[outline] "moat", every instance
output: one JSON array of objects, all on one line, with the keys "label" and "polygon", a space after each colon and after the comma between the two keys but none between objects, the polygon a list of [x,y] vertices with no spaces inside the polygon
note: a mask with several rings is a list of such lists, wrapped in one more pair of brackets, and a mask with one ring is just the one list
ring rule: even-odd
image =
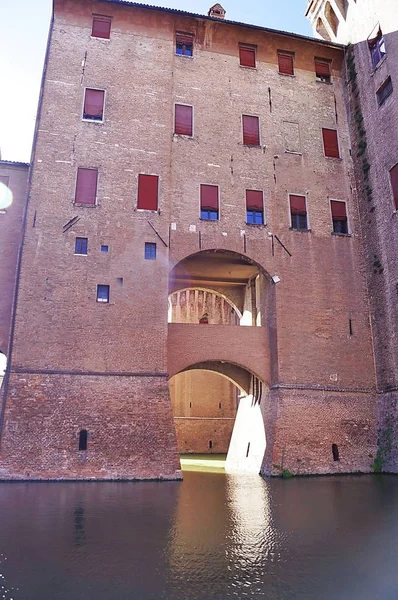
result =
[{"label": "moat", "polygon": [[15,600],[222,600],[226,598],[280,600],[298,599],[349,600],[396,600],[398,592],[398,476],[346,476],[263,480],[260,476],[200,472],[184,472],[184,482],[113,483],[0,483],[0,597]]}]

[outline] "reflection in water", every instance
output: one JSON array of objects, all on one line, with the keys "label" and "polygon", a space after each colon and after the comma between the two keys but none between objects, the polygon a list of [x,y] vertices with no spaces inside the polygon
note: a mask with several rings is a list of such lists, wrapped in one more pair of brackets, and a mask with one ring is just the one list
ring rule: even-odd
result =
[{"label": "reflection in water", "polygon": [[182,483],[28,483],[0,484],[0,598],[19,600],[222,600],[230,598],[260,600],[397,600],[398,572],[396,565],[398,530],[398,477],[350,476],[263,481],[259,476],[188,472]]}]

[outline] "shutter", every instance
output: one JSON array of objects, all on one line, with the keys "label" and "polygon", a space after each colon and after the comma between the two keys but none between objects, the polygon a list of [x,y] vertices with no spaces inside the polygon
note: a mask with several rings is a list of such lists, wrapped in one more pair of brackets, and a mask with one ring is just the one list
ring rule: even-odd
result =
[{"label": "shutter", "polygon": [[185,45],[193,45],[193,35],[185,34],[178,34],[177,32],[176,37],[176,43],[182,44]]},{"label": "shutter", "polygon": [[4,184],[4,185],[8,187],[9,185],[9,176],[6,176],[0,175],[0,182]]},{"label": "shutter", "polygon": [[255,49],[253,48],[240,47],[239,49],[240,65],[243,66],[255,68],[256,66],[256,56]]},{"label": "shutter", "polygon": [[347,220],[346,208],[346,204],[345,202],[337,201],[331,201],[331,207],[332,219],[341,220]]},{"label": "shutter", "polygon": [[330,77],[330,63],[328,62],[317,59],[315,59],[315,71],[317,76]]},{"label": "shutter", "polygon": [[192,113],[193,109],[192,106],[189,106],[177,104],[175,106],[175,133],[185,135],[192,136]]},{"label": "shutter", "polygon": [[140,174],[138,180],[138,192],[137,207],[138,209],[153,210],[158,210],[158,176],[152,175],[148,175]]},{"label": "shutter", "polygon": [[338,144],[337,131],[329,129],[322,129],[323,140],[324,146],[324,150],[325,156],[338,158],[340,157]]},{"label": "shutter", "polygon": [[96,169],[78,168],[76,187],[75,203],[79,204],[96,205],[97,183],[98,172]]},{"label": "shutter", "polygon": [[258,117],[244,115],[242,116],[243,132],[243,143],[246,145],[260,146],[259,125],[259,121]]},{"label": "shutter", "polygon": [[392,186],[393,193],[395,205],[396,210],[398,210],[398,162],[390,171],[391,186]]},{"label": "shutter", "polygon": [[246,206],[247,210],[263,211],[263,192],[255,190],[246,190]]},{"label": "shutter", "polygon": [[294,195],[290,195],[289,197],[290,201],[290,209],[292,214],[302,215],[306,215],[307,214],[306,207],[306,203],[305,196]]},{"label": "shutter", "polygon": [[213,185],[207,185],[201,184],[201,210],[209,210],[218,211],[218,187]]},{"label": "shutter", "polygon": [[111,17],[98,15],[93,15],[92,32],[92,37],[96,37],[100,38],[109,39],[110,37],[111,23]]},{"label": "shutter", "polygon": [[104,101],[104,97],[105,93],[104,90],[86,89],[85,94],[84,113],[84,117],[102,119],[103,113]]},{"label": "shutter", "polygon": [[288,54],[284,54],[278,53],[278,57],[279,73],[283,74],[294,75],[293,59],[293,55]]}]

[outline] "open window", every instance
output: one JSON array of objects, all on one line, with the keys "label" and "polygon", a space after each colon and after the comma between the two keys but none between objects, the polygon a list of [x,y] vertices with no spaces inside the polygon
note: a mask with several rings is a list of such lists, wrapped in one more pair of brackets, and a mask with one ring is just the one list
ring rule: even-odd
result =
[{"label": "open window", "polygon": [[373,68],[377,67],[377,66],[386,54],[385,44],[383,35],[381,30],[379,26],[378,27],[368,40],[369,49]]},{"label": "open window", "polygon": [[333,233],[337,234],[341,234],[348,235],[348,225],[346,205],[345,201],[339,201],[331,200],[330,205],[331,205],[331,209],[333,228]]},{"label": "open window", "polygon": [[315,57],[315,67],[316,81],[324,83],[331,83],[331,63],[329,60]]},{"label": "open window", "polygon": [[291,229],[298,230],[308,230],[307,213],[306,200],[305,196],[290,194],[289,197],[291,220]]},{"label": "open window", "polygon": [[183,33],[176,33],[176,46],[175,53],[180,56],[184,56],[193,57],[193,45],[194,39],[193,34]]}]

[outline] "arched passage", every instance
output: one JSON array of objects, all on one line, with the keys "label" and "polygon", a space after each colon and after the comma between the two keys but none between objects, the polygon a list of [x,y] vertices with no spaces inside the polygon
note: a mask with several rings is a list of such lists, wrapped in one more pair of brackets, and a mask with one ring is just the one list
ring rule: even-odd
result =
[{"label": "arched passage", "polygon": [[183,455],[225,455],[225,467],[226,471],[260,473],[264,460],[266,449],[266,428],[264,420],[263,403],[268,402],[268,386],[242,366],[219,361],[210,361],[192,365],[170,378],[170,391],[179,452]]}]

